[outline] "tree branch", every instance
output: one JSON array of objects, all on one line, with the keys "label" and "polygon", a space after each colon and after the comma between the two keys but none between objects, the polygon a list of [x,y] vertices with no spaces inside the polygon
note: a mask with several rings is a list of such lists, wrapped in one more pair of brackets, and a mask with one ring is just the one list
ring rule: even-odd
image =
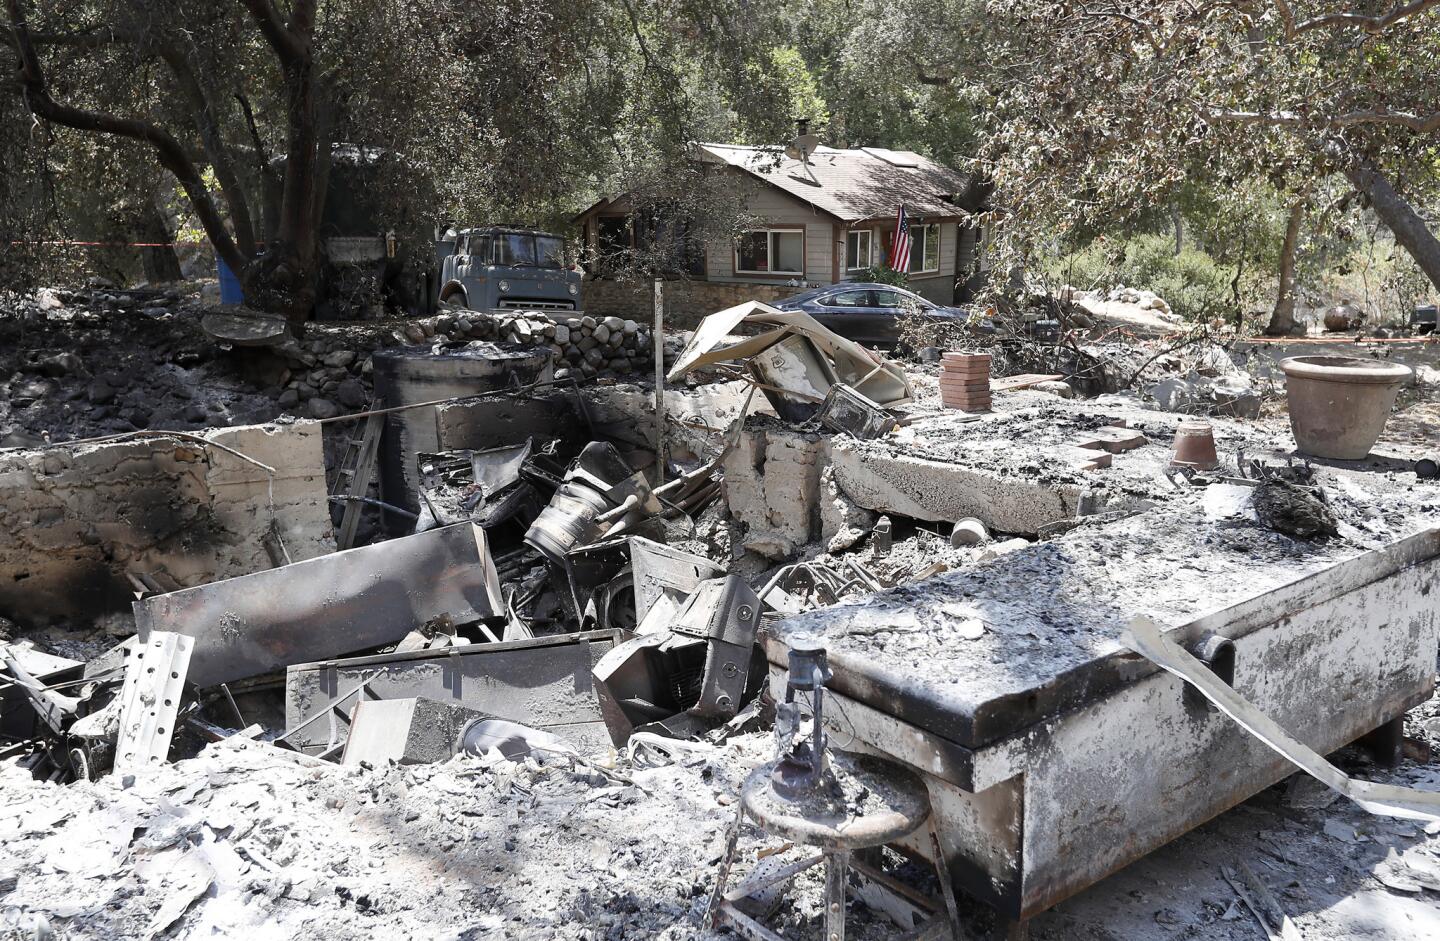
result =
[{"label": "tree branch", "polygon": [[1092,10],[1087,8],[1080,11],[1082,16],[1090,18],[1100,18],[1119,19],[1139,28],[1143,32],[1148,43],[1157,55],[1162,55],[1164,50],[1151,23],[1122,10],[1110,9]]},{"label": "tree branch", "polygon": [[1334,26],[1345,27],[1354,27],[1372,35],[1380,33],[1402,20],[1440,5],[1440,0],[1413,0],[1381,15],[1367,15],[1351,12],[1343,12],[1327,14],[1296,22],[1284,0],[1277,0],[1277,6],[1283,9],[1282,16],[1287,22],[1287,36],[1315,29]]},{"label": "tree branch", "polygon": [[224,140],[214,106],[184,52],[174,45],[161,41],[157,46],[157,53],[169,67],[182,91],[189,100],[194,123],[227,204],[239,249],[245,257],[252,257],[256,251],[256,239],[248,200],[236,174],[229,149]]},{"label": "tree branch", "polygon": [[1287,127],[1310,125],[1320,127],[1337,128],[1360,125],[1385,125],[1406,127],[1421,135],[1440,131],[1440,111],[1426,115],[1378,110],[1362,110],[1312,118],[1295,111],[1254,112],[1216,109],[1204,109],[1203,113],[1204,121]]},{"label": "tree branch", "polygon": [[272,0],[240,0],[250,13],[260,31],[282,62],[290,62],[302,59],[307,55],[307,45],[284,21]]},{"label": "tree branch", "polygon": [[132,139],[150,144],[155,150],[158,162],[173,174],[184,190],[196,214],[220,257],[236,271],[243,268],[244,260],[214,204],[197,169],[182,145],[164,129],[149,122],[86,110],[57,102],[49,94],[43,69],[31,38],[20,0],[6,0],[11,21],[11,38],[20,58],[19,79],[26,103],[31,113],[52,123],[76,129]]}]

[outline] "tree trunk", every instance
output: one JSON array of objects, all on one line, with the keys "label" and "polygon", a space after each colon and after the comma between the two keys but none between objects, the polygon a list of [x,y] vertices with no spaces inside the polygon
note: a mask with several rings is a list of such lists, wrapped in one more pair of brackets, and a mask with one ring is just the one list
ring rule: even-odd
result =
[{"label": "tree trunk", "polygon": [[135,227],[138,240],[149,245],[140,249],[143,269],[146,280],[152,285],[179,281],[182,277],[179,260],[173,244],[173,234],[165,220],[153,203],[147,202],[141,209]]},{"label": "tree trunk", "polygon": [[1440,289],[1440,242],[1405,198],[1398,193],[1372,162],[1364,161],[1345,169],[1345,174],[1355,188],[1367,196],[1377,216],[1393,234],[1397,243],[1406,250],[1433,284]]},{"label": "tree trunk", "polygon": [[267,0],[244,0],[279,58],[287,99],[287,139],[285,168],[275,236],[260,259],[247,266],[241,277],[247,303],[286,315],[294,332],[302,332],[319,297],[319,227],[315,212],[320,173],[322,130],[319,119],[319,90],[311,43],[316,4],[313,0],[297,0],[291,7],[288,24],[280,22],[278,9]]},{"label": "tree trunk", "polygon": [[1294,318],[1296,257],[1301,225],[1304,213],[1304,200],[1297,199],[1291,206],[1281,252],[1277,300],[1269,323],[1265,330],[1266,335],[1277,336],[1286,335],[1296,332],[1296,323]]},{"label": "tree trunk", "polygon": [[1169,207],[1174,233],[1174,240],[1175,244],[1174,255],[1178,257],[1182,253],[1184,246],[1184,227],[1183,218],[1178,205],[1172,202]]}]

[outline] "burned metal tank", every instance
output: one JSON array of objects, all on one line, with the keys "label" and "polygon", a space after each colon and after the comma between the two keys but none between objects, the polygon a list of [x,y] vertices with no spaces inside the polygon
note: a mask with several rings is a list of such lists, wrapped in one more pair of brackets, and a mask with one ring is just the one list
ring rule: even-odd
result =
[{"label": "burned metal tank", "polygon": [[[414,404],[523,386],[551,378],[549,348],[489,343],[472,343],[455,347],[402,347],[375,352],[373,359],[375,390],[385,407]],[[382,501],[412,513],[419,510],[417,454],[442,450],[435,405],[392,412],[386,416],[380,451],[380,489]],[[408,532],[413,523],[399,514],[386,513],[386,531],[396,535]]]}]

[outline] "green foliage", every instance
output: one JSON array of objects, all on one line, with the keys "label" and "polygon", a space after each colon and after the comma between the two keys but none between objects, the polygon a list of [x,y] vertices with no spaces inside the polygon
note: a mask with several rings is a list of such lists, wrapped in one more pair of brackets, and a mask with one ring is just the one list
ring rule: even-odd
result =
[{"label": "green foliage", "polygon": [[1233,311],[1235,302],[1232,284],[1236,276],[1235,267],[1218,263],[1210,254],[1188,247],[1176,255],[1173,238],[1150,234],[1123,240],[1097,239],[1081,250],[1061,257],[1050,264],[1047,273],[1057,281],[1068,283],[1078,288],[1104,291],[1122,285],[1153,292],[1165,300],[1174,312],[1190,320],[1202,320]]},{"label": "green foliage", "polygon": [[891,268],[886,264],[882,263],[866,269],[862,280],[866,282],[885,284],[900,287],[908,287],[908,275]]}]

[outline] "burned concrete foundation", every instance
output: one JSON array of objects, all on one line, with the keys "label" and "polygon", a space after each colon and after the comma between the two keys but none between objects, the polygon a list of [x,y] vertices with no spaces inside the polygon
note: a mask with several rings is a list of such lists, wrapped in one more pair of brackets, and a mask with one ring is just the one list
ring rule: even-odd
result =
[{"label": "burned concrete foundation", "polygon": [[103,614],[127,611],[136,587],[127,576],[151,576],[172,587],[188,587],[314,557],[334,550],[323,467],[320,426],[310,421],[297,423],[216,429],[199,438],[158,434],[124,440],[0,453],[0,528],[11,535],[0,548],[0,615],[25,625],[89,620]]},{"label": "burned concrete foundation", "polygon": [[1296,735],[1323,752],[1333,750],[1395,719],[1433,694],[1440,613],[1440,531],[1424,531],[1380,550],[1298,545],[1279,535],[1237,530],[1192,498],[1116,523],[1077,531],[974,569],[786,620],[767,644],[777,690],[789,639],[826,644],[846,719],[834,728],[926,775],[956,885],[1015,918],[1028,918],[1288,775],[1295,768],[1221,714],[1185,695],[1185,684],[1125,650],[1120,638],[1127,620],[1138,613],[1157,618],[1186,644],[1222,637],[1236,649],[1233,687]]},{"label": "burned concrete foundation", "polygon": [[744,548],[768,558],[780,560],[793,556],[798,548],[821,537],[821,473],[830,461],[830,437],[818,433],[795,431],[767,418],[749,419],[734,448],[726,454],[723,464],[726,501],[735,520],[746,527]]}]

